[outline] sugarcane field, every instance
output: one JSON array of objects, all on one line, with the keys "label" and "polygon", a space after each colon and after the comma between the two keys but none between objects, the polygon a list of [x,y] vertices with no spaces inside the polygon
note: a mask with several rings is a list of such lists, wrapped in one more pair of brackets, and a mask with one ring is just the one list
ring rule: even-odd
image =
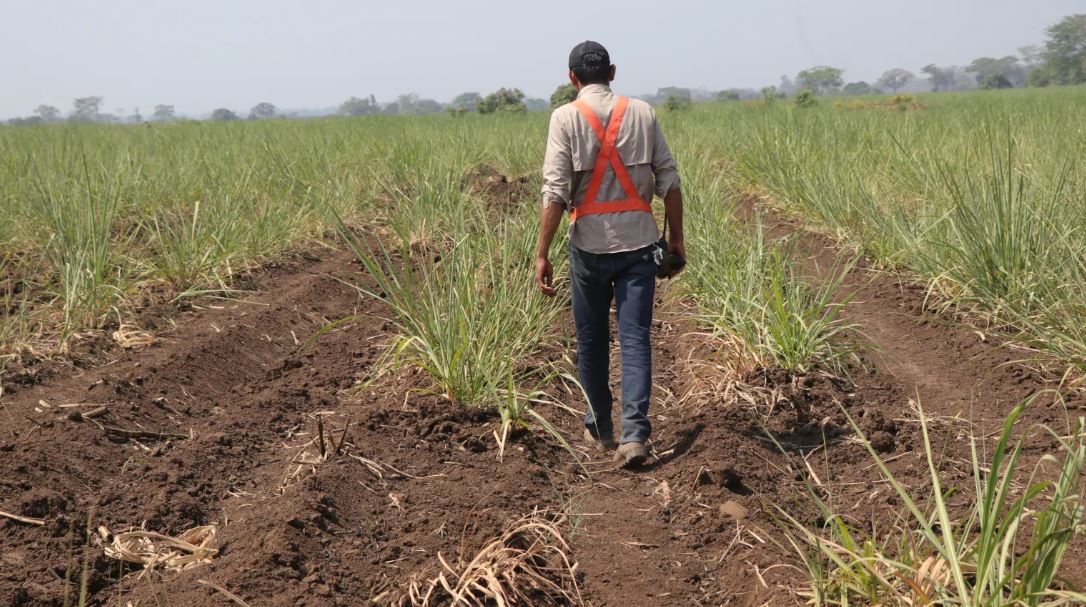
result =
[{"label": "sugarcane field", "polygon": [[[1086,14],[1073,14],[1075,3],[963,2],[932,25],[922,7],[857,7],[845,0],[739,6],[633,5],[448,6],[416,1],[380,8],[330,1],[328,13],[274,0],[262,12],[198,1],[187,7],[66,3],[61,17],[32,4],[5,7],[0,46],[8,57],[0,121],[0,605],[13,607],[870,606],[1054,607],[1086,604],[1086,161]],[[146,114],[111,107],[157,96],[177,99]],[[879,27],[891,21],[911,30],[907,45]],[[40,33],[54,28],[73,36],[48,48]],[[442,33],[459,14],[470,18],[456,38]],[[328,98],[374,89],[322,111]],[[720,88],[729,83],[772,82],[772,87]],[[657,41],[632,33],[655,22]],[[519,35],[501,19],[525,19]]]}]

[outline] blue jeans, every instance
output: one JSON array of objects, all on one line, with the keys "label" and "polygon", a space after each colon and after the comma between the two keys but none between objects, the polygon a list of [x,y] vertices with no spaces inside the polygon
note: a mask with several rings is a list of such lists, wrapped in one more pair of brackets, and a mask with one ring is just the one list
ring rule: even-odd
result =
[{"label": "blue jeans", "polygon": [[577,335],[579,377],[589,402],[584,424],[595,437],[609,437],[613,435],[612,409],[613,399],[609,384],[610,360],[610,309],[613,298],[616,307],[622,367],[621,392],[621,442],[645,441],[651,433],[651,424],[647,416],[652,384],[650,335],[657,268],[651,246],[633,251],[608,254],[592,254],[570,246],[570,270],[573,311]]}]

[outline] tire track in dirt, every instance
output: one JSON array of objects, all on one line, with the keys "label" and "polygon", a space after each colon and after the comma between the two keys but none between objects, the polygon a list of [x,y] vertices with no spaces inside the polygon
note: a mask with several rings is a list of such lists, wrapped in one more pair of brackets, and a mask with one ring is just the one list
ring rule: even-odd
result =
[{"label": "tire track in dirt", "polygon": [[[15,528],[2,541],[15,563],[0,580],[0,597],[11,597],[11,604],[46,604],[64,592],[56,583],[72,565],[78,565],[82,546],[71,546],[72,535],[79,535],[88,510],[96,512],[95,522],[114,530],[144,524],[157,531],[179,532],[215,517],[221,497],[249,486],[248,473],[272,456],[266,448],[278,442],[278,419],[300,408],[304,399],[297,393],[264,410],[244,401],[245,387],[282,372],[297,347],[295,336],[313,334],[326,316],[352,310],[361,302],[356,292],[326,274],[341,273],[350,263],[345,253],[334,253],[320,262],[276,264],[260,278],[275,289],[240,301],[204,301],[206,307],[181,319],[178,329],[161,337],[158,343],[147,348],[119,353],[112,363],[75,374],[56,373],[48,382],[10,392],[0,422],[0,446],[11,455],[0,459],[0,477],[10,481],[0,488],[0,503],[50,520],[44,539],[38,530]],[[194,438],[168,442],[111,440],[99,426],[187,435]],[[91,403],[107,407],[106,417],[76,423],[57,416],[65,403]],[[92,592],[103,589],[120,570],[99,554],[93,558]]]},{"label": "tire track in dirt", "polygon": [[[842,283],[840,295],[851,294],[852,300],[842,309],[841,320],[858,328],[864,376],[888,379],[901,397],[919,401],[928,417],[933,419],[934,447],[945,487],[958,484],[958,508],[965,508],[972,499],[972,474],[967,470],[971,457],[965,446],[976,436],[982,454],[987,454],[1012,408],[1034,395],[1040,395],[1018,420],[1017,434],[1034,429],[1025,445],[1017,470],[1021,474],[1038,466],[1044,456],[1058,452],[1058,444],[1034,427],[1041,424],[1067,435],[1071,423],[1086,411],[1086,397],[1081,389],[1065,389],[1061,377],[1044,371],[1042,365],[1059,368],[1059,363],[1014,345],[996,335],[987,334],[954,317],[952,312],[939,313],[929,306],[927,289],[904,275],[877,269],[862,258]],[[806,228],[802,223],[762,207],[762,220],[769,236],[795,239],[800,263],[817,278],[824,278],[842,254],[839,246],[829,238]],[[1080,537],[1070,547],[1060,575],[1080,586],[1086,582],[1086,539]],[[903,401],[888,415],[915,428],[917,421],[911,402]],[[890,465],[892,471],[911,486],[927,487],[931,481],[922,474],[903,475],[899,465]],[[755,202],[740,210],[751,219]],[[865,383],[861,374],[856,384]],[[913,449],[922,447],[914,440]]]},{"label": "tire track in dirt", "polygon": [[[954,319],[950,313],[942,314],[929,309],[926,288],[897,273],[876,270],[862,259],[842,283],[841,294],[852,294],[853,298],[842,311],[842,321],[858,326],[865,362],[877,373],[887,374],[906,393],[918,399],[926,411],[934,415],[962,418],[976,424],[979,433],[988,433],[1000,425],[1013,407],[1031,395],[1044,390],[1057,390],[1060,386],[1059,377],[1046,376],[1027,363],[1037,358],[1036,353],[1009,345],[995,335],[987,334]],[[817,277],[825,277],[841,254],[838,246],[830,240],[770,211],[762,211],[768,235],[796,239],[801,263]],[[1058,424],[1063,421],[1064,411],[1053,407],[1031,409],[1028,419],[1041,423]],[[1082,407],[1081,395],[1068,393],[1068,405],[1073,408]]]}]

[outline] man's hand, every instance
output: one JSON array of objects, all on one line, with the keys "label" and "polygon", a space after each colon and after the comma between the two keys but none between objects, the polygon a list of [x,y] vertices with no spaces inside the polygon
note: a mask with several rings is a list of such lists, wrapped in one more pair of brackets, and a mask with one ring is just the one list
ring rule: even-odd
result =
[{"label": "man's hand", "polygon": [[[669,192],[664,199],[666,216],[669,223],[668,246],[668,254],[680,255],[686,261],[686,254],[683,233],[683,199],[680,189],[676,187]],[[672,271],[668,277],[674,277],[683,270],[679,268]]]},{"label": "man's hand", "polygon": [[[685,246],[682,240],[668,241],[668,249],[667,253],[677,255],[685,261],[686,257]],[[681,273],[685,267],[685,263],[682,267],[672,270],[668,277],[669,279]]]},{"label": "man's hand", "polygon": [[541,210],[540,219],[540,229],[536,253],[536,269],[535,276],[536,282],[543,294],[553,298],[557,292],[553,286],[553,270],[549,258],[549,249],[562,218],[565,209],[561,203],[552,201],[544,204]]},{"label": "man's hand", "polygon": [[557,292],[553,285],[553,271],[552,266],[548,259],[544,257],[536,258],[536,281],[542,293],[549,297],[554,297]]}]

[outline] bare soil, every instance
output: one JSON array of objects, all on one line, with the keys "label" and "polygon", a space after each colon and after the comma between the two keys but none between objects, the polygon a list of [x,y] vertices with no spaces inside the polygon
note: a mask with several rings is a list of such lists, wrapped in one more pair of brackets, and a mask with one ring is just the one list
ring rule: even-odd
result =
[{"label": "bare soil", "polygon": [[[579,444],[579,418],[557,407],[542,408],[587,459],[582,466],[540,429],[519,431],[499,458],[493,415],[456,405],[430,391],[425,376],[409,370],[392,374],[365,391],[355,387],[374,372],[392,330],[381,307],[347,284],[366,280],[348,253],[331,249],[264,269],[251,277],[257,292],[242,300],[204,301],[187,311],[171,312],[176,328],[161,333],[155,345],[129,350],[103,344],[96,366],[33,365],[8,372],[0,405],[0,511],[44,520],[42,527],[0,518],[0,605],[31,606],[77,604],[85,566],[89,605],[230,605],[230,598],[201,581],[218,584],[253,606],[386,604],[402,597],[410,582],[440,573],[439,555],[450,564],[467,561],[518,518],[537,509],[560,521],[569,536],[581,594],[589,606],[794,604],[805,579],[783,535],[782,510],[811,526],[821,521],[807,490],[811,487],[861,527],[887,528],[898,505],[845,418],[852,415],[901,479],[921,485],[927,473],[911,401],[918,397],[937,419],[944,483],[965,488],[972,484],[963,432],[990,433],[1018,400],[1052,383],[1014,361],[1017,355],[923,310],[923,293],[888,276],[858,271],[847,286],[858,291],[846,314],[881,351],[872,351],[843,378],[819,373],[801,377],[763,370],[744,378],[758,398],[753,404],[722,391],[692,389],[713,383],[704,362],[722,355],[683,321],[674,304],[661,304],[655,336],[654,457],[639,471],[619,469],[606,456]],[[220,553],[211,563],[178,573],[147,572],[104,556],[96,528],[117,532],[136,526],[172,536],[207,523],[217,526]],[[579,393],[556,381],[551,393],[576,411],[585,407]],[[1064,413],[1040,402],[1029,420],[1059,423]],[[559,352],[573,343],[569,317],[555,328]],[[105,416],[73,422],[68,413],[105,405]],[[318,418],[322,418],[326,456],[321,457]],[[317,336],[323,326],[342,318],[333,331]],[[126,438],[109,428],[145,434]]]},{"label": "bare soil", "polygon": [[479,197],[485,201],[491,214],[502,215],[515,208],[523,205],[526,201],[537,197],[531,186],[528,176],[512,177],[503,174],[495,168],[487,165],[481,165],[466,175],[466,188],[471,194]]}]

